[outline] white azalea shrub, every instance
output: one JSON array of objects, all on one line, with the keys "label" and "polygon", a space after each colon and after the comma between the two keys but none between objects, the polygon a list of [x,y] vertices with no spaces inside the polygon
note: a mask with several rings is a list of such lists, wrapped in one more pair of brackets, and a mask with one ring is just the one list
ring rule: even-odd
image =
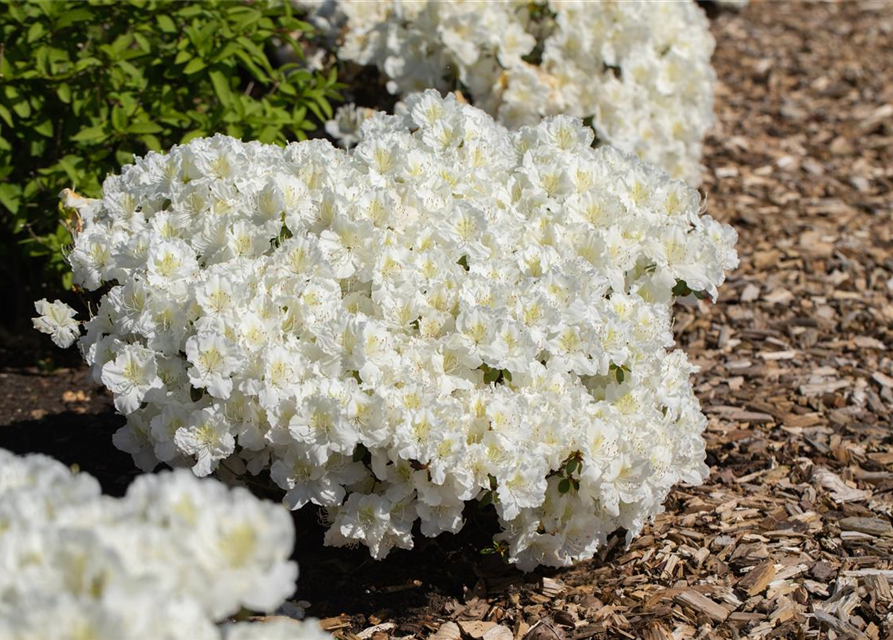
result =
[{"label": "white azalea shrub", "polygon": [[409,99],[407,117],[378,114],[363,125],[364,141],[347,153],[320,139],[278,147],[217,136],[146,156],[105,182],[102,200],[71,199],[84,221],[70,256],[75,282],[89,289],[108,288],[79,345],[96,378],[109,388],[128,423],[113,439],[145,470],[163,462],[207,475],[223,463],[229,470],[268,471],[293,510],[312,502],[329,511],[328,545],[366,544],[376,559],[394,547],[411,548],[414,522],[426,537],[460,530],[466,501],[493,499],[511,559],[522,567],[566,564],[591,556],[610,531],[623,526],[633,535],[658,511],[672,484],[705,478],[703,418],[688,379],[693,368],[673,345],[671,309],[676,294],[692,291],[712,295],[736,262],[734,230],[700,214],[696,191],[610,146],[592,149],[592,131],[572,117],[559,116],[511,133],[483,112],[431,91]]},{"label": "white azalea shrub", "polygon": [[301,3],[311,9],[311,19],[331,34],[332,47],[340,60],[377,67],[388,80],[388,91],[402,96],[431,87],[446,92],[461,86],[475,105],[484,109],[510,128],[534,124],[545,117],[562,114],[591,119],[600,141],[633,153],[694,185],[700,182],[702,140],[712,121],[714,75],[710,62],[715,44],[705,15],[693,0],[667,2],[594,0],[541,2],[457,0],[376,0],[365,2],[342,0],[313,0]]},{"label": "white azalea shrub", "polygon": [[244,609],[273,611],[294,591],[298,565],[290,561],[295,535],[290,514],[279,506],[258,500],[243,488],[230,489],[214,480],[200,480],[186,470],[137,477],[122,500],[103,496],[96,480],[85,473],[72,474],[65,465],[42,455],[17,456],[0,448],[0,636],[5,640],[57,639],[138,640],[153,638],[168,640],[214,640],[238,638],[320,640],[327,638],[312,622],[291,624],[292,635],[266,633],[266,625],[251,625],[251,630],[242,630],[246,623],[220,628],[215,623]]}]

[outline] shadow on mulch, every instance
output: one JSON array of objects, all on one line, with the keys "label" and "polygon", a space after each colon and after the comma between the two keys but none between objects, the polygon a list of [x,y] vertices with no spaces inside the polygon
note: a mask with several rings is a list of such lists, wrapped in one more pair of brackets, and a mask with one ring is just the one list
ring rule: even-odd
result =
[{"label": "shadow on mulch", "polygon": [[[323,547],[324,528],[319,522],[319,513],[309,508],[294,513],[298,537],[295,554],[301,571],[295,598],[311,601],[308,615],[322,618],[333,617],[349,612],[348,622],[355,628],[375,623],[375,619],[392,621],[398,624],[398,635],[415,634],[424,638],[438,627],[443,611],[451,609],[451,602],[467,604],[476,597],[484,598],[493,592],[518,590],[527,582],[537,582],[538,574],[525,574],[505,564],[497,555],[481,555],[480,550],[490,545],[495,529],[495,517],[485,512],[471,514],[459,535],[444,534],[434,539],[426,538],[416,530],[414,536],[415,548],[410,551],[395,549],[382,561],[373,560],[364,546],[350,549]],[[425,628],[425,621],[438,622],[431,628]]]},{"label": "shadow on mulch", "polygon": [[39,420],[26,420],[5,425],[0,430],[0,447],[21,455],[39,453],[52,457],[67,465],[76,467],[96,477],[105,493],[114,496],[122,496],[127,487],[140,472],[135,468],[129,455],[116,449],[112,443],[112,434],[123,424],[123,418],[111,412],[102,413],[80,414],[73,411],[64,411]]}]

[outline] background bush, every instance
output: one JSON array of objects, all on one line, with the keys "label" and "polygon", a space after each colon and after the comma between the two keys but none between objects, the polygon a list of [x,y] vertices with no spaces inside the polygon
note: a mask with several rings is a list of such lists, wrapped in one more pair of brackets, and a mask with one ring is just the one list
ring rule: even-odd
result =
[{"label": "background bush", "polygon": [[51,1],[0,3],[0,181],[2,296],[14,305],[13,322],[29,315],[33,288],[70,286],[70,274],[64,275],[63,250],[71,240],[61,219],[57,193],[70,186],[85,196],[98,196],[103,178],[131,160],[133,156],[218,132],[250,140],[281,143],[304,136],[332,114],[328,100],[338,95],[335,73],[313,73],[294,63],[276,66],[264,50],[278,40],[301,56],[301,41],[312,28],[292,15],[291,3],[262,0],[185,2],[162,0],[120,2]]}]

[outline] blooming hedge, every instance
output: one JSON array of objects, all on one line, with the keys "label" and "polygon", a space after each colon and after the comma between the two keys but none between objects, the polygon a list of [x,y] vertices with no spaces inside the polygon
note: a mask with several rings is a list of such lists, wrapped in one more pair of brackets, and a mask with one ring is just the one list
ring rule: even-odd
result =
[{"label": "blooming hedge", "polygon": [[330,45],[340,60],[377,67],[387,79],[390,93],[404,95],[431,87],[444,91],[462,88],[474,103],[511,128],[534,124],[544,117],[565,114],[591,119],[600,141],[628,151],[694,185],[700,181],[701,142],[713,119],[712,113],[714,73],[709,62],[715,45],[704,13],[693,1],[655,2],[629,0],[624,2],[552,0],[533,3],[513,1],[420,1],[382,0],[370,2],[312,0],[299,3],[311,9],[311,20],[329,34]]},{"label": "blooming hedge", "polygon": [[102,496],[97,481],[86,473],[73,474],[63,464],[41,455],[18,457],[0,448],[0,636],[5,640],[54,639],[137,640],[156,638],[167,640],[279,640],[324,640],[329,637],[311,623],[284,622],[271,625],[240,623],[219,627],[214,624],[242,610],[272,611],[294,591],[297,567],[290,559],[295,534],[289,514],[278,506],[258,500],[243,488],[230,489],[215,481],[198,479],[186,470],[137,477],[122,500]]},{"label": "blooming hedge", "polygon": [[[592,131],[572,117],[554,117],[512,133],[481,111],[431,91],[408,98],[406,116],[375,115],[364,124],[364,140],[349,153],[318,140],[278,147],[217,136],[149,155],[106,180],[102,200],[65,196],[83,222],[69,258],[77,285],[104,293],[78,344],[96,379],[113,392],[116,406],[128,419],[113,441],[147,471],[162,462],[206,475],[220,466],[257,475],[267,469],[293,510],[311,503],[327,508],[329,545],[366,544],[375,558],[413,545],[412,526],[418,520],[426,537],[460,530],[467,500],[492,501],[504,530],[498,540],[522,569],[588,559],[608,533],[623,526],[633,535],[657,512],[673,483],[705,478],[702,414],[688,379],[694,369],[673,345],[671,308],[677,295],[712,295],[737,262],[734,231],[701,214],[698,193],[613,147],[592,148]],[[80,331],[64,309],[42,301],[34,324],[64,345]]]}]

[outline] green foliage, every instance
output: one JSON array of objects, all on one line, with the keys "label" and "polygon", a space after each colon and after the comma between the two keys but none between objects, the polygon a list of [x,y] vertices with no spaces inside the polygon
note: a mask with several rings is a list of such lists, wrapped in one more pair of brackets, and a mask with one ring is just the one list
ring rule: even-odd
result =
[{"label": "green foliage", "polygon": [[329,99],[338,97],[335,73],[312,73],[295,62],[276,67],[265,52],[277,39],[301,58],[300,42],[312,28],[292,15],[291,3],[266,0],[181,2],[169,0],[91,1],[38,0],[0,2],[0,212],[2,216],[0,257],[21,262],[20,242],[27,257],[36,258],[58,275],[65,271],[61,252],[71,239],[61,220],[57,194],[67,186],[86,196],[97,196],[105,176],[150,150],[161,150],[199,136],[221,132],[247,140],[277,143],[303,138],[332,114]]},{"label": "green foliage", "polygon": [[563,464],[561,468],[553,474],[561,478],[558,485],[558,489],[561,494],[567,493],[572,490],[578,491],[580,487],[580,482],[578,478],[574,477],[574,474],[582,470],[583,462],[581,453],[577,451],[572,454]]},{"label": "green foliage", "polygon": [[685,297],[689,295],[692,295],[699,300],[707,298],[708,294],[703,291],[692,290],[685,281],[678,279],[672,290],[673,295],[677,297]]},{"label": "green foliage", "polygon": [[629,365],[616,365],[615,363],[611,362],[609,366],[609,376],[613,376],[618,384],[622,384],[624,381],[626,376],[630,371]]},{"label": "green foliage", "polygon": [[501,541],[497,541],[493,540],[491,545],[480,550],[480,555],[497,555],[502,559],[504,563],[508,564],[509,547],[508,543]]}]

